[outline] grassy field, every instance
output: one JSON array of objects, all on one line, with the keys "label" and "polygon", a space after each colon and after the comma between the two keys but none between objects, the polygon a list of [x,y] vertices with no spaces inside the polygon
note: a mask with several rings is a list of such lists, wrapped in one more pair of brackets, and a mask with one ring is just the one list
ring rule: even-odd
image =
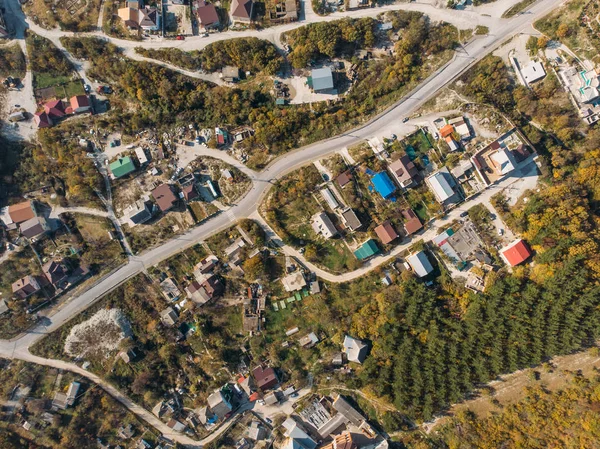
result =
[{"label": "grassy field", "polygon": [[502,14],[502,18],[509,18],[513,17],[526,9],[536,1],[534,0],[523,0],[518,3],[514,5],[507,10]]},{"label": "grassy field", "polygon": [[58,0],[53,2],[53,6],[50,10],[47,3],[43,0],[31,0],[23,4],[23,8],[30,18],[31,16],[35,23],[47,29],[51,29],[59,27],[63,30],[68,31],[79,32],[94,31],[97,25],[101,2],[101,0],[83,0],[79,1],[67,0]]}]

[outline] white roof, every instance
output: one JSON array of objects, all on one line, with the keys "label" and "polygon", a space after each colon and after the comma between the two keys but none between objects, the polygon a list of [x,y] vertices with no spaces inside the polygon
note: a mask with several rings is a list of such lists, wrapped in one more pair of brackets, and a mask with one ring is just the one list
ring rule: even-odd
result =
[{"label": "white roof", "polygon": [[515,169],[517,164],[515,159],[510,150],[505,149],[499,150],[495,153],[491,155],[491,158],[500,166],[499,170],[502,175],[506,174],[510,172]]},{"label": "white roof", "polygon": [[306,286],[306,281],[301,271],[297,271],[289,275],[281,279],[281,280],[286,291],[289,292],[301,290],[302,288]]},{"label": "white roof", "polygon": [[457,126],[455,126],[455,131],[463,137],[468,137],[470,136],[470,132],[469,128],[467,124],[463,122],[463,123]]},{"label": "white roof", "polygon": [[366,351],[367,345],[361,341],[347,335],[344,338],[343,344],[348,361],[359,363],[362,363],[366,355]]},{"label": "white roof", "polygon": [[413,270],[419,277],[423,277],[432,272],[433,268],[429,260],[424,252],[422,251],[412,255],[407,258],[407,262],[409,263]]},{"label": "white roof", "polygon": [[322,195],[330,207],[331,209],[335,209],[340,206],[338,202],[330,190],[328,187],[324,188],[320,191]]},{"label": "white roof", "polygon": [[593,101],[600,96],[599,92],[597,88],[592,86],[588,86],[583,88],[580,92],[581,96],[581,101],[585,103],[589,103]]},{"label": "white roof", "polygon": [[312,228],[316,234],[321,234],[326,238],[330,238],[337,234],[337,231],[331,220],[327,214],[323,210],[322,212],[315,214],[311,219]]},{"label": "white roof", "polygon": [[148,160],[144,151],[141,147],[139,147],[135,149],[136,158],[137,157],[138,159],[140,164],[144,164],[149,161]]},{"label": "white roof", "polygon": [[443,202],[454,195],[454,191],[448,182],[443,173],[438,172],[429,177],[429,183],[435,195],[439,202]]},{"label": "white roof", "polygon": [[546,74],[543,65],[539,62],[531,62],[525,66],[521,68],[521,72],[524,78],[527,83],[531,83],[543,78]]}]

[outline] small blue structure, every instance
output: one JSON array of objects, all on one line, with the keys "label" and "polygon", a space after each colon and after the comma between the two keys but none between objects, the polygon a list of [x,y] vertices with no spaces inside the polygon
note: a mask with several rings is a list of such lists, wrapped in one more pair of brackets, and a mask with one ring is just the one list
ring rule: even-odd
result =
[{"label": "small blue structure", "polygon": [[372,178],[372,182],[377,192],[385,199],[389,197],[396,191],[396,187],[386,172],[379,172]]}]

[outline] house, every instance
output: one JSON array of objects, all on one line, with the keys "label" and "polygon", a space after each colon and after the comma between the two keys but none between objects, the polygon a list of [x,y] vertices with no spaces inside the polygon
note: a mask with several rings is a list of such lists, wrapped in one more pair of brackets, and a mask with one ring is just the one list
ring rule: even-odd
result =
[{"label": "house", "polygon": [[109,164],[110,171],[115,179],[117,179],[127,175],[135,170],[135,166],[133,161],[130,156],[124,156]]},{"label": "house", "polygon": [[369,239],[358,248],[354,253],[355,257],[360,261],[365,260],[375,255],[380,251],[374,239]]},{"label": "house", "polygon": [[522,239],[518,239],[506,246],[500,249],[500,254],[503,260],[509,265],[513,267],[520,264],[524,262],[531,257],[532,253],[527,243]]},{"label": "house", "polygon": [[267,433],[263,425],[258,421],[252,421],[248,429],[248,433],[247,434],[249,439],[255,441],[260,441],[266,439]]},{"label": "house", "polygon": [[160,312],[160,317],[163,324],[167,326],[171,326],[175,325],[178,319],[178,315],[177,314],[173,309],[172,307],[169,307]]},{"label": "house", "polygon": [[331,209],[334,210],[339,207],[339,204],[337,200],[331,191],[327,186],[319,191]]},{"label": "house", "polygon": [[36,216],[20,224],[20,231],[23,236],[30,239],[35,241],[41,235],[50,230],[50,229],[45,218]]},{"label": "house", "polygon": [[13,223],[18,224],[22,223],[35,217],[36,213],[35,204],[31,201],[23,201],[23,202],[11,205],[8,208],[8,214]]},{"label": "house", "polygon": [[216,126],[215,131],[215,136],[216,142],[218,146],[225,145],[230,143],[230,137],[229,133],[224,129]]},{"label": "house", "polygon": [[69,387],[68,391],[67,392],[67,405],[70,406],[74,405],[75,401],[77,397],[77,394],[81,386],[79,382],[72,382]]},{"label": "house", "polygon": [[165,278],[160,284],[161,291],[168,301],[175,301],[180,295],[180,291],[173,280],[170,278]]},{"label": "house", "polygon": [[388,244],[394,240],[399,236],[389,221],[385,221],[385,222],[375,228],[376,234],[383,244]]},{"label": "house", "polygon": [[41,287],[36,276],[28,275],[16,281],[12,285],[12,291],[19,299],[24,299],[40,291]]},{"label": "house", "polygon": [[224,249],[224,252],[228,259],[233,263],[239,263],[239,256],[241,251],[246,245],[242,237],[236,239],[233,243]]},{"label": "house", "polygon": [[218,416],[214,414],[210,408],[205,406],[199,409],[196,414],[197,414],[198,418],[203,425],[210,425],[216,423],[218,420]]},{"label": "house", "polygon": [[234,180],[234,178],[232,172],[228,169],[223,169],[221,172],[222,177],[228,181],[229,182],[233,182]]},{"label": "house", "polygon": [[117,430],[117,434],[120,439],[125,440],[129,439],[133,437],[135,433],[135,431],[132,426],[132,424],[128,424],[126,427],[122,426]]},{"label": "house", "polygon": [[197,304],[202,305],[216,297],[220,296],[224,292],[224,287],[219,277],[215,275],[211,275],[206,277],[200,282],[197,280],[191,282],[185,290],[188,297],[190,299]]},{"label": "house", "polygon": [[279,402],[276,394],[274,393],[276,392],[270,392],[270,393],[264,396],[263,399],[265,405],[270,406],[271,406]]},{"label": "house", "polygon": [[305,336],[299,339],[299,343],[301,347],[306,348],[310,348],[312,347],[319,342],[319,338],[318,337],[313,331]]},{"label": "house", "polygon": [[284,0],[276,4],[269,12],[269,18],[271,23],[287,23],[294,22],[298,20],[298,6],[296,0]]},{"label": "house", "polygon": [[295,421],[292,417],[288,417],[283,423],[282,425],[285,430],[283,432],[286,439],[281,449],[316,449],[317,444],[300,425],[299,423]]},{"label": "house", "polygon": [[136,156],[140,165],[144,165],[145,164],[149,161],[147,156],[146,153],[142,147],[136,147],[135,152]]},{"label": "house", "polygon": [[230,403],[224,395],[222,390],[217,390],[208,397],[208,404],[212,412],[217,415],[219,419],[223,419],[228,414],[232,411],[232,407]]},{"label": "house", "polygon": [[406,259],[412,269],[418,277],[424,277],[433,271],[433,267],[424,251],[420,251],[412,255],[411,255]]},{"label": "house", "polygon": [[170,185],[168,184],[161,184],[151,191],[151,193],[159,208],[162,212],[166,212],[172,208],[177,202],[177,198],[174,194]]},{"label": "house", "polygon": [[444,138],[448,146],[452,152],[457,151],[461,148],[460,147],[458,143],[454,140],[452,136],[448,136]]},{"label": "house", "polygon": [[251,372],[254,378],[257,386],[260,390],[265,391],[270,389],[276,386],[279,382],[275,372],[273,368],[269,367],[263,369],[263,366],[258,366]]},{"label": "house", "polygon": [[311,224],[313,229],[315,233],[321,235],[327,239],[329,239],[337,235],[337,230],[329,217],[326,212],[322,211],[312,216],[311,220]]},{"label": "house", "polygon": [[530,63],[520,69],[522,75],[526,83],[530,84],[537,81],[542,79],[546,76],[546,72],[541,62],[537,62],[531,61]]},{"label": "house", "polygon": [[491,159],[496,166],[496,170],[502,175],[506,175],[515,169],[518,164],[511,150],[504,148],[497,151],[490,156]]},{"label": "house", "polygon": [[174,430],[178,432],[184,432],[186,428],[184,424],[177,420],[173,418],[172,418],[168,421],[167,426]]},{"label": "house", "polygon": [[342,212],[342,218],[346,227],[350,229],[351,231],[355,231],[361,228],[362,224],[355,212],[350,208],[348,208]]},{"label": "house", "polygon": [[226,66],[224,67],[223,67],[221,72],[222,78],[224,81],[229,82],[234,82],[232,83],[238,82],[240,78],[239,75],[239,68],[232,66]]},{"label": "house", "polygon": [[422,228],[421,222],[412,209],[405,209],[401,211],[401,212],[405,220],[404,225],[404,229],[407,235],[413,234]]},{"label": "house", "polygon": [[195,183],[190,183],[182,188],[180,196],[187,202],[191,201],[199,197],[199,194],[196,188]]},{"label": "house", "polygon": [[297,271],[281,279],[284,289],[288,292],[300,291],[307,285],[306,281],[301,271]]},{"label": "house", "polygon": [[64,117],[66,114],[65,107],[62,100],[52,100],[44,104],[44,112],[52,119],[56,119]]},{"label": "house", "polygon": [[128,7],[118,9],[118,15],[123,21],[126,27],[133,29],[141,29],[147,31],[158,31],[160,28],[160,15],[157,9],[152,7],[134,8],[128,6]]},{"label": "house", "polygon": [[393,162],[388,166],[388,169],[392,174],[400,186],[405,189],[413,185],[415,181],[418,176],[418,170],[415,165],[410,159],[409,155],[405,155]]},{"label": "house", "polygon": [[52,402],[52,407],[55,409],[65,410],[70,406],[74,405],[80,386],[80,382],[72,382],[70,385],[66,394],[61,392],[56,392],[54,398]]},{"label": "house", "polygon": [[453,188],[456,184],[452,178],[446,166],[427,178],[427,183],[434,194],[438,202],[443,204],[452,200],[456,195]]},{"label": "house", "polygon": [[81,113],[88,112],[92,110],[90,99],[87,95],[78,95],[70,98],[70,106],[73,113]]},{"label": "house", "polygon": [[147,222],[149,220],[152,218],[153,212],[150,201],[139,200],[132,204],[127,207],[124,211],[130,226],[130,227]]},{"label": "house", "polygon": [[460,118],[461,119],[452,124],[455,126],[455,130],[460,136],[462,140],[468,140],[471,136],[471,131],[468,125],[464,119]]},{"label": "house", "polygon": [[342,188],[343,188],[352,181],[353,177],[351,172],[352,171],[348,170],[339,175],[336,179],[337,184]]},{"label": "house", "polygon": [[53,260],[50,260],[42,266],[42,271],[49,283],[54,286],[58,286],[65,282],[67,278],[66,270],[61,262],[57,262]]},{"label": "house", "polygon": [[391,197],[394,192],[396,191],[396,187],[391,180],[389,176],[386,172],[379,172],[371,180],[374,187],[377,192],[381,195],[383,199],[387,199]]},{"label": "house", "polygon": [[137,355],[133,349],[128,349],[130,350],[122,351],[119,353],[119,357],[123,360],[124,363],[128,364],[137,357]]},{"label": "house", "polygon": [[209,255],[204,259],[197,264],[194,268],[194,273],[193,273],[197,280],[203,281],[204,277],[203,275],[208,273],[212,271],[216,267],[218,262],[218,258],[213,255]]},{"label": "house", "polygon": [[205,31],[219,27],[220,23],[218,15],[215,7],[213,4],[207,3],[203,0],[195,2],[196,10],[196,15],[198,19],[198,24],[200,29]]},{"label": "house", "polygon": [[314,69],[312,72],[308,82],[311,87],[315,93],[328,93],[326,94],[334,93],[334,86],[333,75],[332,71],[330,67],[323,67],[325,68]]},{"label": "house", "polygon": [[447,137],[451,136],[454,132],[454,126],[450,124],[447,124],[440,129],[440,133],[441,137],[445,139]]},{"label": "house", "polygon": [[53,126],[53,122],[49,115],[44,111],[41,111],[34,114],[34,120],[38,128],[47,128]]},{"label": "house", "polygon": [[363,428],[366,421],[364,417],[341,396],[338,394],[334,399],[332,405],[335,410],[342,415],[348,422],[357,427]]},{"label": "house", "polygon": [[250,23],[252,19],[254,5],[252,0],[232,0],[230,10],[230,14],[231,18],[234,23],[238,22],[243,23]]},{"label": "house", "polygon": [[357,363],[361,364],[364,360],[368,352],[368,346],[362,341],[346,335],[344,338],[343,345],[345,354],[348,361]]}]

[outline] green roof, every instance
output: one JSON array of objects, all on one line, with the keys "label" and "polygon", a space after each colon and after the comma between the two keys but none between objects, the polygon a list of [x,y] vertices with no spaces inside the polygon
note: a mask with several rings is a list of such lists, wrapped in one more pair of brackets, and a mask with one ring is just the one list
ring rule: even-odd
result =
[{"label": "green roof", "polygon": [[368,258],[376,254],[380,251],[374,239],[370,239],[358,248],[354,253],[358,260],[363,260]]},{"label": "green roof", "polygon": [[119,178],[128,174],[135,170],[135,166],[130,156],[125,156],[127,157],[120,158],[116,161],[110,164],[109,167],[111,172],[115,178]]}]

